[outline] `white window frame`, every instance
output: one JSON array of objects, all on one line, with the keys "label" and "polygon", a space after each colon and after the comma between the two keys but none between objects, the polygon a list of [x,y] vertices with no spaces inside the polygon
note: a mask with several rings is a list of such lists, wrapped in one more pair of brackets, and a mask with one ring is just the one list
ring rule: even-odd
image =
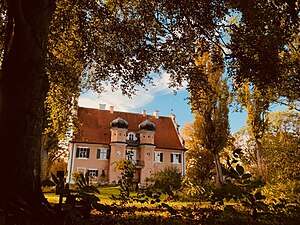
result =
[{"label": "white window frame", "polygon": [[[90,152],[90,148],[88,147],[78,147],[76,148],[80,150],[79,151],[77,159],[88,159],[87,154],[88,150],[88,148]],[[85,152],[83,153],[80,151],[85,150]]]},{"label": "white window frame", "polygon": [[[94,168],[90,168],[86,171],[88,171],[88,175],[93,178],[97,178],[99,175],[99,170]],[[95,172],[95,174],[93,175],[90,174],[90,172]],[[98,174],[98,176],[96,176],[96,175],[96,170]]]},{"label": "white window frame", "polygon": [[162,163],[163,161],[161,159],[161,154],[163,154],[163,152],[159,151],[155,151],[154,154],[154,162],[157,163]]},{"label": "white window frame", "polygon": [[98,148],[97,151],[100,150],[99,156],[100,157],[96,159],[100,160],[107,160],[108,156],[108,149],[102,148]]},{"label": "white window frame", "polygon": [[181,153],[174,152],[170,154],[173,154],[170,156],[174,159],[173,160],[172,164],[179,164],[182,162],[179,162],[180,156],[181,158]]}]

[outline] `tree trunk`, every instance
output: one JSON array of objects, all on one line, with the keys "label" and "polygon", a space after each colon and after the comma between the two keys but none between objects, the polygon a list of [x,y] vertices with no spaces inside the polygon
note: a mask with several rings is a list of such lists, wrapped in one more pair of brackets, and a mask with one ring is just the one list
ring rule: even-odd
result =
[{"label": "tree trunk", "polygon": [[9,19],[5,53],[0,76],[0,132],[1,150],[0,177],[1,181],[0,190],[0,209],[9,210],[14,203],[14,207],[20,206],[38,209],[41,205],[42,196],[40,186],[40,162],[42,127],[44,106],[44,102],[48,88],[48,80],[46,76],[45,69],[46,46],[48,38],[48,32],[50,23],[55,7],[54,0],[8,0],[8,11]]},{"label": "tree trunk", "polygon": [[256,151],[257,163],[259,175],[264,179],[266,178],[265,175],[264,165],[263,158],[263,152],[262,145],[260,141],[256,139],[255,141],[256,145]]},{"label": "tree trunk", "polygon": [[217,153],[213,153],[214,160],[216,168],[216,183],[219,184],[223,184],[224,182],[222,170],[222,167],[220,161],[219,154]]}]

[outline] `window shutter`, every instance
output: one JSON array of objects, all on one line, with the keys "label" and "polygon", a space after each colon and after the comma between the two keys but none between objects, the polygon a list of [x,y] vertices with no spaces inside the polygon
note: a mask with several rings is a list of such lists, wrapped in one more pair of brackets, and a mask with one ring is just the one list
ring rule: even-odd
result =
[{"label": "window shutter", "polygon": [[173,163],[173,154],[171,152],[171,163]]},{"label": "window shutter", "polygon": [[90,153],[90,149],[88,147],[87,152],[87,158],[89,158]]},{"label": "window shutter", "polygon": [[110,159],[110,151],[111,153],[110,149],[107,149],[107,152],[106,159]]},{"label": "window shutter", "polygon": [[97,149],[97,159],[100,159],[100,149]]},{"label": "window shutter", "polygon": [[179,163],[181,163],[181,154],[179,154]]},{"label": "window shutter", "polygon": [[95,173],[96,177],[98,177],[98,170],[96,170]]},{"label": "window shutter", "polygon": [[160,162],[163,162],[163,153],[160,153]]},{"label": "window shutter", "polygon": [[76,150],[76,158],[80,157],[79,156],[79,153],[80,149],[78,147]]}]

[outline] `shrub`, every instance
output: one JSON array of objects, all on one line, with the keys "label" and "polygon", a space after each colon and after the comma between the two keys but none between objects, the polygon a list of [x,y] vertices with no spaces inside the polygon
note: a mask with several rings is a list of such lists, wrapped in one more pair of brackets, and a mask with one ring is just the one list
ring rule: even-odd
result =
[{"label": "shrub", "polygon": [[72,173],[72,180],[73,180],[75,184],[79,182],[80,181],[83,174],[83,173],[79,171],[76,171]]},{"label": "shrub", "polygon": [[179,170],[175,167],[166,167],[165,169],[154,173],[151,176],[148,180],[152,184],[152,188],[159,190],[163,193],[168,195],[170,197],[174,197],[176,196],[176,192],[181,189],[182,185],[182,176]]}]

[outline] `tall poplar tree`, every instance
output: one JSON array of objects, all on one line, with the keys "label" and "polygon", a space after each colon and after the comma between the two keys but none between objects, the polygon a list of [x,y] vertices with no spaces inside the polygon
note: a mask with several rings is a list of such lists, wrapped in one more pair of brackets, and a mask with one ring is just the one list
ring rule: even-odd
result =
[{"label": "tall poplar tree", "polygon": [[255,142],[255,151],[258,174],[264,178],[266,174],[266,170],[264,165],[262,139],[264,135],[268,125],[268,121],[267,117],[269,113],[270,105],[271,105],[272,93],[268,92],[269,94],[265,91],[263,93],[256,88],[258,87],[251,86],[245,82],[239,90],[239,100],[242,105],[246,108],[248,114],[247,117],[247,124],[249,127],[250,135],[254,138]]},{"label": "tall poplar tree", "polygon": [[[226,145],[229,134],[229,122],[228,118],[229,108],[229,92],[227,82],[222,76],[224,72],[224,64],[223,56],[219,50],[213,46],[209,46],[207,52],[200,52],[196,60],[196,65],[198,65],[200,69],[198,74],[193,74],[190,78],[188,86],[188,90],[190,91],[190,102],[195,118],[194,127],[196,136],[205,150],[207,150],[213,154],[216,170],[216,183],[224,183],[221,163],[219,154]],[[199,82],[199,78],[200,74],[206,78],[206,84],[204,85]]]}]

